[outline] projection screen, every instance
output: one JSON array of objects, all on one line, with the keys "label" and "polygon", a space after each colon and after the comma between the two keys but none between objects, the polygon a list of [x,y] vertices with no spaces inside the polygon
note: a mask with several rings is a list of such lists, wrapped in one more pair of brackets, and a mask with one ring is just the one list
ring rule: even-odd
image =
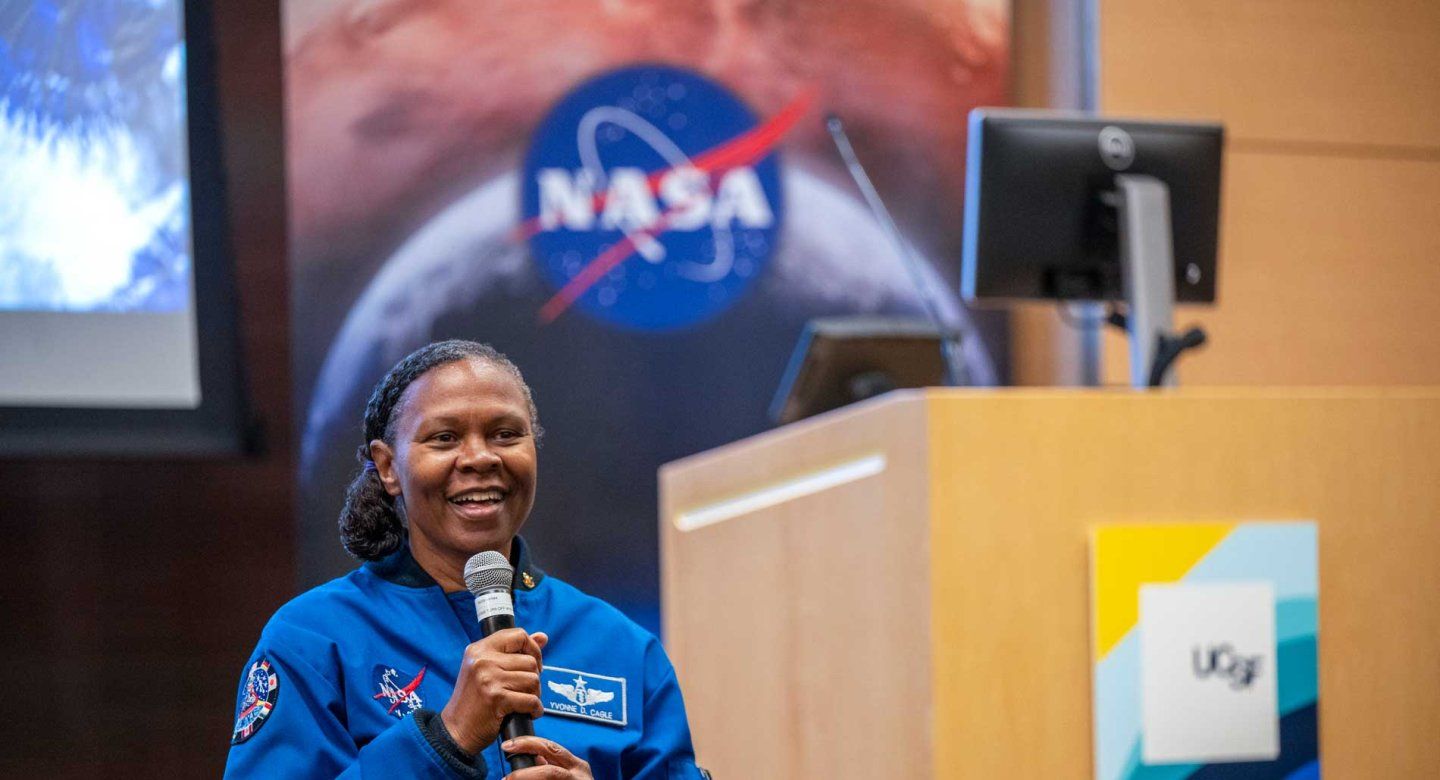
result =
[{"label": "projection screen", "polygon": [[226,252],[208,25],[203,4],[169,0],[20,0],[0,5],[0,452],[101,452],[133,448],[183,451],[229,449],[238,432],[232,289]]}]

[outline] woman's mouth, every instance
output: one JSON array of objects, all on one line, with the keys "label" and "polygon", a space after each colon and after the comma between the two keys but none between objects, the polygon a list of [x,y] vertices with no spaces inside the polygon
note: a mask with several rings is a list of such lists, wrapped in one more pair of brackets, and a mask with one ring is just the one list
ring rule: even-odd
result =
[{"label": "woman's mouth", "polygon": [[506,491],[496,488],[488,488],[465,491],[448,498],[449,503],[461,514],[468,517],[483,517],[494,513],[503,503],[506,496]]}]

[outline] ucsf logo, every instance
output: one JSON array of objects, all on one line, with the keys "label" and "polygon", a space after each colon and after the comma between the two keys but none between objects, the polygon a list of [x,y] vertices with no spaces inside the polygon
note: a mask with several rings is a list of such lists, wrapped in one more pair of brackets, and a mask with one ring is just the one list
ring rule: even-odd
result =
[{"label": "ucsf logo", "polygon": [[1249,688],[1260,672],[1262,655],[1245,656],[1239,653],[1229,642],[1210,645],[1207,649],[1197,645],[1192,650],[1192,662],[1195,675],[1199,680],[1214,676],[1227,681],[1232,689],[1239,690]]}]

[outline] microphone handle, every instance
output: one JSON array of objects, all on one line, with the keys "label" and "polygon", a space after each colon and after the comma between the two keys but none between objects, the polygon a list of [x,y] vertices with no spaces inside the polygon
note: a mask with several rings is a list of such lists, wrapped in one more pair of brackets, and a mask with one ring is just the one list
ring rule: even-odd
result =
[{"label": "microphone handle", "polygon": [[[501,726],[501,737],[502,741],[524,736],[534,736],[534,730],[531,717],[523,714],[512,714],[504,717]],[[506,757],[513,771],[537,766],[536,757],[530,754],[507,754]]]},{"label": "microphone handle", "polygon": [[[501,742],[523,736],[531,736],[535,734],[531,717],[525,714],[513,713],[502,718],[501,733]],[[515,627],[513,614],[495,614],[486,617],[480,623],[482,637],[487,637],[496,632]],[[505,754],[513,772],[538,765],[534,756],[529,754]]]},{"label": "microphone handle", "polygon": [[482,638],[487,637],[499,631],[516,628],[513,614],[500,613],[489,615],[480,621],[480,625]]}]

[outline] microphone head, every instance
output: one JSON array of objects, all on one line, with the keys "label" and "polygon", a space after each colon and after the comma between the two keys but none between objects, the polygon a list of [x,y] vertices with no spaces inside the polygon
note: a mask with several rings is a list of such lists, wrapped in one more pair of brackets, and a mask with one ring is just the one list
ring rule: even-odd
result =
[{"label": "microphone head", "polygon": [[466,563],[463,576],[467,588],[471,593],[476,595],[502,588],[509,590],[513,580],[513,569],[504,555],[495,551],[483,551],[471,557]]}]

